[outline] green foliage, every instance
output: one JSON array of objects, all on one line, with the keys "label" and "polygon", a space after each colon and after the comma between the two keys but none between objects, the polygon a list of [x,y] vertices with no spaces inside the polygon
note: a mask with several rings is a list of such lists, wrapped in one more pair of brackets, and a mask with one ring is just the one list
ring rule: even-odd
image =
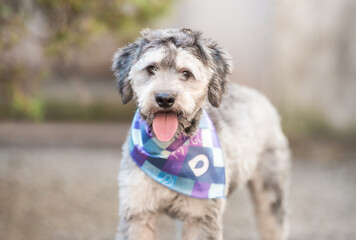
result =
[{"label": "green foliage", "polygon": [[51,28],[51,35],[47,47],[47,52],[52,55],[63,55],[70,47],[85,43],[86,39],[91,35],[99,32],[108,31],[115,33],[119,36],[122,41],[130,41],[136,35],[138,30],[145,26],[152,19],[163,12],[170,4],[172,0],[133,0],[129,1],[125,0],[107,0],[103,1],[91,0],[35,0],[36,5],[45,15]]},{"label": "green foliage", "polygon": [[37,119],[42,120],[44,105],[37,96],[38,90],[38,84],[41,79],[42,71],[36,73],[25,65],[13,61],[9,53],[27,34],[26,23],[39,12],[47,26],[46,32],[48,36],[38,42],[43,48],[48,57],[65,59],[73,49],[81,46],[94,34],[99,34],[108,31],[117,35],[121,42],[131,41],[140,29],[146,26],[152,19],[165,12],[173,0],[59,0],[0,0],[0,99],[0,118],[8,117]]},{"label": "green foliage", "polygon": [[33,120],[38,121],[42,119],[42,104],[40,100],[33,95],[23,90],[26,89],[31,88],[30,84],[31,85],[38,81],[35,79],[30,79],[30,77],[34,75],[28,73],[25,67],[21,65],[0,65],[0,82],[2,86],[0,89],[1,102],[0,103],[0,114],[5,116],[23,119],[28,117]]},{"label": "green foliage", "polygon": [[43,116],[43,104],[41,100],[37,98],[30,96],[23,95],[23,93],[22,92],[18,92],[14,94],[13,104],[12,106],[13,112],[13,116],[17,117],[18,118],[24,118],[28,117],[36,121],[38,121],[42,120]]},{"label": "green foliage", "polygon": [[0,0],[0,51],[8,49],[13,47],[18,43],[25,32],[24,23],[25,19],[23,10],[19,7],[20,0]]}]

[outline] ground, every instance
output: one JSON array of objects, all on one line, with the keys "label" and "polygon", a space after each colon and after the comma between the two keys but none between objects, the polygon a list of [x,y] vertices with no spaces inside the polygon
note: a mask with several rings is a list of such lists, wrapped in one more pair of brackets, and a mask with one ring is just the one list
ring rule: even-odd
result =
[{"label": "ground", "polygon": [[[44,239],[65,240],[105,240],[114,239],[118,218],[117,214],[118,202],[117,172],[119,167],[120,149],[128,128],[129,124],[28,124],[0,123],[0,239],[13,240],[40,240]],[[356,156],[353,151],[347,153],[331,151],[329,146],[321,147],[319,143],[310,141],[302,151],[298,150],[293,160],[291,188],[290,193],[290,224],[291,240],[346,240],[356,239]],[[228,202],[224,220],[224,239],[231,240],[238,239],[242,240],[257,239],[256,228],[253,216],[253,210],[247,190],[243,189],[234,193]],[[159,239],[175,239],[174,221],[162,215],[159,230]],[[324,152],[316,157],[309,152]]]}]

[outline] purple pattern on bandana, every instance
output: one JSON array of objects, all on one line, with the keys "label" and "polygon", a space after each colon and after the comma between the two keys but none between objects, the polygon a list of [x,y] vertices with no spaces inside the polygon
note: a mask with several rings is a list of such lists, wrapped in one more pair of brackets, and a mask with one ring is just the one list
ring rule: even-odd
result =
[{"label": "purple pattern on bandana", "polygon": [[220,148],[220,144],[218,140],[217,141],[217,137],[213,137],[212,140],[213,147],[218,148]]},{"label": "purple pattern on bandana", "polygon": [[184,163],[185,157],[187,154],[188,150],[188,146],[183,145],[181,146],[170,154],[168,158],[168,160],[162,170],[171,174],[176,175],[178,176],[181,171],[182,167]]},{"label": "purple pattern on bandana", "polygon": [[153,136],[152,131],[150,127],[148,126],[147,125],[145,129],[147,134],[151,139]]},{"label": "purple pattern on bandana", "polygon": [[180,147],[188,138],[181,135],[175,139],[166,149],[166,150],[171,151],[173,151]]},{"label": "purple pattern on bandana", "polygon": [[195,197],[204,199],[208,198],[209,194],[210,185],[212,185],[209,183],[199,182],[195,182],[192,193],[192,196]]},{"label": "purple pattern on bandana", "polygon": [[134,128],[136,129],[140,129],[140,122],[139,121],[135,121],[134,124]]},{"label": "purple pattern on bandana", "polygon": [[200,147],[202,146],[202,142],[201,129],[198,129],[196,133],[191,137],[190,136],[190,140],[189,144],[192,146],[200,146]]},{"label": "purple pattern on bandana", "polygon": [[[141,117],[137,110],[133,121],[130,142],[130,153],[132,158],[142,170],[153,179],[168,188],[179,193],[187,195],[192,197],[205,199],[210,198],[225,198],[224,194],[221,190],[221,185],[225,186],[225,168],[221,166],[214,166],[214,161],[213,148],[220,149],[220,145],[213,125],[207,113],[203,110],[203,115],[196,134],[189,138],[182,135],[177,137],[168,147],[164,147],[166,143],[160,142],[152,136],[151,132],[145,121]],[[213,147],[203,147],[202,130],[200,129],[205,129],[203,134],[213,141]],[[223,158],[223,154],[219,153],[219,158]]]},{"label": "purple pattern on bandana", "polygon": [[142,166],[145,161],[146,161],[147,157],[147,156],[144,152],[144,150],[140,150],[137,146],[134,146],[134,148],[132,152],[131,153],[132,158],[134,158],[136,163],[140,166]]}]

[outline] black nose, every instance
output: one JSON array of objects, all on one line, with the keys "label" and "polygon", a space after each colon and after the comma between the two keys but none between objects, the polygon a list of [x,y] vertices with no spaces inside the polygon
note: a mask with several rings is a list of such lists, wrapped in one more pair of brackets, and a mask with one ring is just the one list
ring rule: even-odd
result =
[{"label": "black nose", "polygon": [[171,107],[174,103],[175,102],[175,98],[174,95],[167,93],[159,93],[161,94],[157,94],[155,98],[158,105],[163,108],[167,108]]}]

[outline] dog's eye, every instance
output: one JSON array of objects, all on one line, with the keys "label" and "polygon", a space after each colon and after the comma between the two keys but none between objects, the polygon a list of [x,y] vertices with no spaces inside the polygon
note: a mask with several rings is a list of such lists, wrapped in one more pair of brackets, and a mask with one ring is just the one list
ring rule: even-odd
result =
[{"label": "dog's eye", "polygon": [[156,67],[152,65],[151,65],[147,67],[146,66],[146,71],[147,71],[149,75],[154,75],[157,70],[158,70],[157,67]]},{"label": "dog's eye", "polygon": [[182,70],[182,75],[183,75],[185,79],[189,79],[192,75],[192,73],[188,70],[184,70],[183,72]]}]

